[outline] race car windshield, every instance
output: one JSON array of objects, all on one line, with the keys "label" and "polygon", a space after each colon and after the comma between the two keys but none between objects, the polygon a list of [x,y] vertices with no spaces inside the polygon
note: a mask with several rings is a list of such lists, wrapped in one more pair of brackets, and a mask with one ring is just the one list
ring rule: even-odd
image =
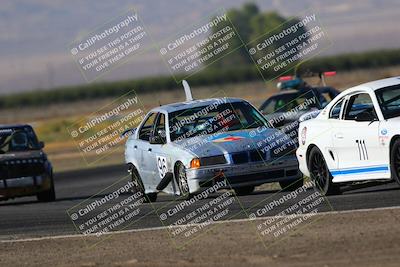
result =
[{"label": "race car windshield", "polygon": [[227,103],[203,106],[178,111],[170,113],[169,117],[170,133],[171,141],[193,137],[205,134],[210,134],[254,128],[268,125],[264,118],[256,109],[246,102],[236,102],[234,103]]},{"label": "race car windshield", "polygon": [[[314,93],[311,90],[306,93],[302,94],[297,93],[287,93],[279,95],[274,96],[268,99],[259,109],[265,114],[271,114],[277,112],[287,112],[302,106],[307,110],[309,110],[314,107],[318,108],[318,102],[314,101],[315,103],[311,105],[302,105],[306,102],[316,98]],[[327,101],[325,98],[324,100],[326,103]]]},{"label": "race car windshield", "polygon": [[396,86],[394,87],[389,87],[380,89],[376,91],[376,95],[383,115],[385,119],[389,119],[395,117],[400,116],[400,86]]},{"label": "race car windshield", "polygon": [[39,143],[34,132],[30,129],[9,129],[0,129],[0,155],[5,153],[40,149]]}]

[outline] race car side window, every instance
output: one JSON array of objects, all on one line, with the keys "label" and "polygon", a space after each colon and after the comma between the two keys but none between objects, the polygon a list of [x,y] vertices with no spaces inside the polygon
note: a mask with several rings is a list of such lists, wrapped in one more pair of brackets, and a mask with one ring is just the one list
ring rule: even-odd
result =
[{"label": "race car side window", "polygon": [[344,119],[347,120],[355,120],[358,114],[368,112],[366,113],[370,113],[373,117],[377,118],[377,117],[371,97],[366,93],[362,93],[351,96],[349,99],[346,107]]},{"label": "race car side window", "polygon": [[342,99],[338,101],[333,107],[330,112],[329,118],[332,119],[339,119],[340,117],[341,108],[342,108],[344,101],[343,99]]},{"label": "race car side window", "polygon": [[146,141],[149,141],[150,135],[151,132],[154,125],[157,113],[152,113],[146,120],[140,129],[139,134],[139,139]]},{"label": "race car side window", "polygon": [[164,141],[164,143],[166,143],[166,139],[165,124],[165,114],[161,113],[160,112],[155,126],[155,134],[161,135]]}]

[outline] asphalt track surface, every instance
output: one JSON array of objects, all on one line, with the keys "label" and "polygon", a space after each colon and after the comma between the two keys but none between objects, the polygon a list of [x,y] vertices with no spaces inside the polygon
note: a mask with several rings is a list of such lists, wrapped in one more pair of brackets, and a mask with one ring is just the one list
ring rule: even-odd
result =
[{"label": "asphalt track surface", "polygon": [[[55,183],[57,198],[56,202],[46,203],[38,203],[35,197],[19,198],[0,202],[0,240],[8,240],[47,236],[78,234],[76,229],[67,213],[68,210],[96,194],[91,200],[100,199],[114,189],[108,187],[127,175],[126,166],[112,166],[93,169],[60,173],[55,175]],[[321,206],[318,212],[333,211],[345,211],[361,209],[368,209],[400,206],[400,187],[394,183],[380,183],[376,184],[369,184],[360,188],[348,188],[342,195],[327,197],[329,205]],[[250,195],[238,197],[238,202],[233,203],[230,207],[230,215],[226,219],[235,219],[248,218],[248,214],[260,209],[272,200],[281,198],[286,193],[278,191],[257,191]],[[135,223],[130,224],[126,229],[139,229],[166,226],[160,219],[160,214],[171,208],[172,203],[181,203],[171,196],[160,195],[155,203],[145,203],[140,206],[141,213],[146,215]],[[188,214],[208,201],[222,196],[223,192],[218,192],[205,199],[200,200],[187,208],[183,212]],[[113,206],[112,201],[101,207],[96,211],[100,212]],[[275,215],[274,210],[263,214],[263,216]],[[291,205],[289,201],[284,205]]]}]

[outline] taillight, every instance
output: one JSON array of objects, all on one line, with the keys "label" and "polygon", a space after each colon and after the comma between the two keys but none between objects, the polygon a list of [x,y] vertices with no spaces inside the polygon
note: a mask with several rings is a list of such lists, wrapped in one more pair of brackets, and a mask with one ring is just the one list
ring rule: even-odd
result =
[{"label": "taillight", "polygon": [[293,79],[293,77],[291,76],[281,76],[280,78],[279,76],[279,81],[288,81]]},{"label": "taillight", "polygon": [[336,71],[327,71],[329,72],[324,72],[323,75],[327,77],[331,76],[335,76],[336,75]]}]

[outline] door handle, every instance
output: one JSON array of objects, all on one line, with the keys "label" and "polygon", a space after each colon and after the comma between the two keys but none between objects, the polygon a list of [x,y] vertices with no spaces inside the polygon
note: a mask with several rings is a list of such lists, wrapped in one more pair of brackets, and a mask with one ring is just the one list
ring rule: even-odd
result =
[{"label": "door handle", "polygon": [[137,149],[137,145],[134,145],[134,148]]},{"label": "door handle", "polygon": [[151,152],[152,150],[152,148],[148,148],[148,151]]},{"label": "door handle", "polygon": [[335,133],[334,137],[335,135],[335,138],[339,139],[343,139],[344,137],[342,133]]}]

